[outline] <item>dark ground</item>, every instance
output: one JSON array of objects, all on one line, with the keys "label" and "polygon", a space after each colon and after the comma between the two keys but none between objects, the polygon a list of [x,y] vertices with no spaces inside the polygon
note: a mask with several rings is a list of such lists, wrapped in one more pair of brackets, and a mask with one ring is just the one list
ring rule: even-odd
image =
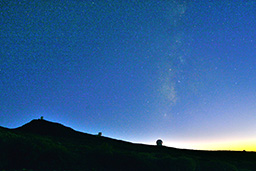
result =
[{"label": "dark ground", "polygon": [[105,137],[78,132],[70,128],[57,123],[50,122],[45,120],[32,120],[32,121],[16,129],[11,129],[0,127],[0,170],[175,170],[179,171],[194,170],[204,170],[209,171],[214,170],[218,171],[241,170],[241,171],[256,170],[256,152],[225,151],[204,151],[179,149],[162,146],[163,147],[156,146],[137,144],[126,142]]}]

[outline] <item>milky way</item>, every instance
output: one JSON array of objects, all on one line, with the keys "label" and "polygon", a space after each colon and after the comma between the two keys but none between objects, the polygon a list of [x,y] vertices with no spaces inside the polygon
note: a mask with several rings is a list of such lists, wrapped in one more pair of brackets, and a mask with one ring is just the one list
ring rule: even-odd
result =
[{"label": "milky way", "polygon": [[256,3],[252,1],[248,2],[240,1],[153,1],[74,1],[57,2],[25,1],[12,1],[0,2],[1,13],[0,20],[1,51],[0,66],[1,79],[0,84],[0,125],[6,127],[17,127],[33,119],[43,116],[47,120],[59,122],[78,130],[94,134],[101,132],[106,136],[139,143],[154,144],[157,138],[163,139],[165,145],[183,148],[239,150],[255,150],[255,135],[255,116],[256,108],[255,103],[256,67],[255,49],[256,27]]}]

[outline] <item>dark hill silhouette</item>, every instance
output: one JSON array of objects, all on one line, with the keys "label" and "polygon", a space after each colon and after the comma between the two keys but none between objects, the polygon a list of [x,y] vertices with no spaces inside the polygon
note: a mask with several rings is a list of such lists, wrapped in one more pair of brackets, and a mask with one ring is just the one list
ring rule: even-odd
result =
[{"label": "dark hill silhouette", "polygon": [[120,143],[126,143],[126,142],[118,140],[111,139],[106,137],[101,137],[77,131],[69,127],[62,125],[63,124],[48,121],[46,120],[36,119],[22,126],[15,129],[14,130],[18,132],[27,133],[44,136],[64,139],[68,141],[72,141],[72,143],[86,144],[89,145],[96,145],[101,144],[107,141],[108,142],[112,141],[110,142],[113,144],[119,144],[114,141],[122,142]]},{"label": "dark hill silhouette", "polygon": [[35,119],[24,125],[13,130],[24,132],[26,133],[30,133],[37,134],[46,136],[63,137],[77,137],[82,135],[86,135],[91,136],[88,134],[76,131],[69,127],[63,125],[59,123],[52,122],[45,120],[39,119]]},{"label": "dark hill silhouette", "polygon": [[252,152],[218,151],[204,151],[179,149],[163,146],[136,144],[101,136],[93,135],[76,131],[61,124],[43,120],[34,120],[18,128],[11,129],[0,127],[0,170],[20,170],[24,169],[35,170],[255,170],[256,166],[256,153]]},{"label": "dark hill silhouette", "polygon": [[[93,135],[77,131],[69,127],[63,125],[59,123],[52,122],[45,120],[37,119],[35,119],[20,127],[13,129],[16,132],[26,133],[50,137],[57,138],[65,139],[66,141],[70,141],[73,143],[75,143],[87,145],[99,145],[108,143],[112,144],[115,148],[125,149],[128,150],[133,149],[135,144],[131,143],[102,136]],[[144,146],[143,151],[147,151],[152,150],[152,146],[140,144],[136,144],[138,146]]]}]

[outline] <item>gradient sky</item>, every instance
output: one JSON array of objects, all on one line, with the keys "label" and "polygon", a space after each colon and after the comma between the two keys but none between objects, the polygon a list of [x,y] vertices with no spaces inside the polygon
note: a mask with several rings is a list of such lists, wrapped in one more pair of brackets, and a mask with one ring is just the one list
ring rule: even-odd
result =
[{"label": "gradient sky", "polygon": [[100,131],[106,136],[137,143],[154,144],[157,139],[161,138],[166,146],[181,148],[217,150],[256,150],[256,9],[256,0],[238,0],[234,1],[226,0],[215,1],[205,0],[184,1],[166,0],[151,0],[147,1],[133,0],[99,0],[95,1],[83,0],[56,1],[26,0],[0,0],[0,114],[0,125],[9,128],[17,127],[42,116],[47,120],[61,123],[80,131],[95,134]]}]

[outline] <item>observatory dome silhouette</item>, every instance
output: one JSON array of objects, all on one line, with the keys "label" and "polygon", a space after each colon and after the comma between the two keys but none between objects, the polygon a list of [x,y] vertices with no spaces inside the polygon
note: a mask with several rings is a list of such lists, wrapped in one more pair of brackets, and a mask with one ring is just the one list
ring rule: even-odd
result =
[{"label": "observatory dome silhouette", "polygon": [[163,142],[161,139],[158,139],[156,142],[157,146],[162,146]]}]

